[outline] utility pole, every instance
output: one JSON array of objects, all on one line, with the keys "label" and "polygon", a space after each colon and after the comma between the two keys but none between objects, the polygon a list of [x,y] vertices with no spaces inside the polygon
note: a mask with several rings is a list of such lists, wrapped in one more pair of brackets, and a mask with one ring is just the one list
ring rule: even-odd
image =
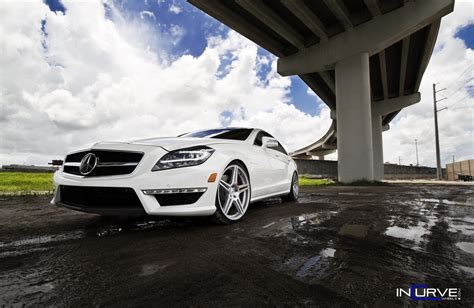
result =
[{"label": "utility pole", "polygon": [[417,139],[415,139],[416,156],[416,166],[419,167],[418,151],[417,143]]},{"label": "utility pole", "polygon": [[401,165],[401,157],[399,155],[399,165]]},{"label": "utility pole", "polygon": [[455,162],[455,155],[452,155],[452,161],[454,165]]},{"label": "utility pole", "polygon": [[441,110],[447,109],[446,107],[439,110],[437,108],[437,103],[447,98],[445,98],[438,100],[437,101],[436,93],[440,92],[446,89],[446,88],[437,91],[436,88],[436,84],[433,84],[433,95],[434,113],[435,135],[436,153],[437,175],[437,179],[440,180],[442,179],[442,172],[441,165],[440,152],[439,139],[438,122],[438,118],[437,116],[438,112],[443,111]]}]

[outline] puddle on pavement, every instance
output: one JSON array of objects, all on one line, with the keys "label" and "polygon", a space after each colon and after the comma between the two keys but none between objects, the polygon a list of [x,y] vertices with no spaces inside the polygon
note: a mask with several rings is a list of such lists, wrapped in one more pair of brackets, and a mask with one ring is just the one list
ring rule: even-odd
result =
[{"label": "puddle on pavement", "polygon": [[473,206],[474,204],[474,199],[472,198],[468,198],[465,202],[450,200],[446,199],[426,198],[423,198],[419,199],[421,202],[432,203],[437,203],[449,205],[464,205]]},{"label": "puddle on pavement", "polygon": [[323,204],[329,204],[331,203],[331,199],[329,198],[323,198],[319,197],[319,194],[312,194],[310,195],[304,195],[299,197],[297,202],[301,204],[305,204],[309,203],[314,204],[314,203]]},{"label": "puddle on pavement", "polygon": [[122,228],[117,226],[107,226],[109,227],[100,228],[96,231],[96,235],[99,237],[114,235],[120,233],[122,230]]},{"label": "puddle on pavement", "polygon": [[320,255],[324,257],[334,257],[336,250],[337,249],[330,248],[326,248],[321,251]]},{"label": "puddle on pavement", "polygon": [[420,201],[422,202],[435,203],[439,203],[440,201],[440,199],[428,198],[421,198]]},{"label": "puddle on pavement", "polygon": [[37,236],[9,242],[0,242],[0,248],[20,247],[27,245],[32,245],[45,244],[53,242],[65,241],[70,240],[82,238],[85,234],[84,231],[75,231],[73,232],[50,235]]},{"label": "puddle on pavement", "polygon": [[357,237],[358,238],[362,238],[366,237],[367,233],[368,233],[369,227],[368,225],[354,224],[344,224],[338,233],[340,235]]},{"label": "puddle on pavement", "polygon": [[465,252],[472,254],[474,254],[474,243],[468,242],[459,242],[455,244],[457,247]]},{"label": "puddle on pavement", "polygon": [[459,266],[458,267],[458,268],[465,272],[470,274],[473,275],[474,275],[474,269],[473,267]]},{"label": "puddle on pavement", "polygon": [[0,258],[11,257],[16,257],[29,254],[41,252],[44,252],[53,248],[49,247],[51,248],[41,247],[37,247],[35,248],[27,249],[13,250],[9,250],[2,252],[0,252]]},{"label": "puddle on pavement", "polygon": [[296,277],[301,278],[305,280],[312,280],[321,276],[327,269],[330,266],[331,260],[334,256],[337,250],[333,248],[328,248],[321,250],[319,254],[306,258],[299,256],[294,257],[288,260],[285,265],[296,270]]},{"label": "puddle on pavement", "polygon": [[374,193],[366,192],[341,192],[337,193],[338,195],[347,196],[370,196],[374,195]]},{"label": "puddle on pavement", "polygon": [[46,293],[51,291],[55,288],[54,287],[53,283],[49,282],[47,283],[36,285],[31,286],[27,289],[25,293],[29,294],[34,293]]},{"label": "puddle on pavement", "polygon": [[305,214],[291,217],[291,223],[294,229],[316,226],[320,225],[323,222],[330,219],[331,218],[335,215],[339,213],[338,211],[328,211],[330,212],[315,213]]},{"label": "puddle on pavement", "polygon": [[300,277],[313,276],[318,273],[321,269],[322,267],[321,260],[321,256],[313,256],[308,259],[298,271],[296,274],[297,277]]},{"label": "puddle on pavement", "polygon": [[153,275],[162,270],[174,264],[175,262],[162,263],[158,262],[156,263],[142,265],[141,274],[140,272],[139,276],[148,276]]},{"label": "puddle on pavement", "polygon": [[410,247],[415,250],[422,250],[420,245],[423,241],[431,232],[431,228],[438,223],[439,219],[436,215],[438,207],[441,201],[438,199],[422,198],[411,204],[415,207],[411,209],[416,213],[416,217],[423,219],[415,223],[411,217],[411,215],[404,217],[397,216],[397,217],[392,216],[388,221],[390,225],[385,231],[384,234],[391,237],[405,240],[413,242],[416,246]]},{"label": "puddle on pavement", "polygon": [[418,244],[422,241],[423,237],[424,236],[430,232],[425,228],[424,223],[420,222],[419,225],[406,228],[395,226],[390,227],[385,231],[385,235],[386,235],[397,238],[409,240],[414,242]]},{"label": "puddle on pavement", "polygon": [[470,203],[466,201],[467,202],[454,201],[446,199],[442,199],[440,202],[444,204],[451,205],[474,205]]},{"label": "puddle on pavement", "polygon": [[262,226],[262,229],[265,229],[275,224],[275,222],[272,222],[266,225]]},{"label": "puddle on pavement", "polygon": [[462,221],[474,224],[474,218],[472,217],[466,216],[460,220],[462,220]]},{"label": "puddle on pavement", "polygon": [[474,235],[474,224],[469,225],[467,224],[460,224],[450,223],[448,231],[451,232],[455,233],[459,232],[463,234],[464,235]]},{"label": "puddle on pavement", "polygon": [[142,231],[156,229],[163,229],[171,227],[182,226],[190,224],[190,220],[183,219],[174,221],[169,219],[163,220],[138,220],[126,221],[122,223],[113,223],[103,227],[101,227],[96,230],[96,234],[98,237],[111,236],[127,231]]},{"label": "puddle on pavement", "polygon": [[278,237],[287,235],[291,232],[293,234],[298,231],[309,231],[309,232],[318,230],[322,228],[320,225],[325,221],[329,219],[340,212],[336,211],[329,211],[331,212],[326,212],[303,214],[297,216],[293,216],[289,218],[280,219],[279,221],[274,221],[269,223],[262,226],[260,231],[257,232],[257,236],[267,236]]}]

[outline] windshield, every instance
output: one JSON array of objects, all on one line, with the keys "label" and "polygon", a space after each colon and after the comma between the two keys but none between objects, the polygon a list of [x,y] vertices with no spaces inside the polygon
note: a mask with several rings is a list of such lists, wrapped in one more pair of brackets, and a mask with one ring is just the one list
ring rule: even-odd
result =
[{"label": "windshield", "polygon": [[224,139],[237,140],[242,140],[240,141],[246,140],[252,131],[252,129],[236,129],[229,128],[225,129],[214,129],[202,131],[194,132],[183,134],[177,137],[185,137],[206,138]]}]

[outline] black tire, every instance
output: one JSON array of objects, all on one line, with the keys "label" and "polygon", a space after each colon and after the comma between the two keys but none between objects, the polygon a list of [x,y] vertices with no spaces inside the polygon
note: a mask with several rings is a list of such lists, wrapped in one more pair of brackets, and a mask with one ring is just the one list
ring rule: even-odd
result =
[{"label": "black tire", "polygon": [[289,194],[282,196],[282,199],[285,201],[297,201],[299,192],[298,178],[298,174],[295,172],[294,172],[290,186],[290,190]]},{"label": "black tire", "polygon": [[[221,224],[232,224],[240,221],[245,214],[248,208],[250,203],[251,193],[251,186],[247,170],[243,164],[239,162],[235,161],[230,163],[225,169],[219,180],[217,189],[215,202],[216,210],[211,219],[216,223]],[[227,196],[226,201],[229,196],[230,192],[226,190],[224,186],[221,187],[221,180],[225,181],[226,171],[234,167],[238,167],[238,176],[242,182],[241,186],[249,185],[246,190],[247,193],[243,192],[245,196],[238,196],[241,203],[243,209],[243,213],[239,212],[239,210],[234,206],[234,202],[230,203],[232,204],[228,209],[228,215],[225,214],[221,206],[222,198],[227,192]],[[231,211],[229,211],[235,207],[236,214],[235,212],[234,217],[230,215]],[[237,192],[239,186],[233,187],[233,192]],[[243,197],[241,201],[240,197]],[[238,217],[240,213],[242,215]],[[243,183],[246,181],[248,183]],[[232,219],[228,218],[232,217]],[[243,200],[245,203],[244,205]]]}]

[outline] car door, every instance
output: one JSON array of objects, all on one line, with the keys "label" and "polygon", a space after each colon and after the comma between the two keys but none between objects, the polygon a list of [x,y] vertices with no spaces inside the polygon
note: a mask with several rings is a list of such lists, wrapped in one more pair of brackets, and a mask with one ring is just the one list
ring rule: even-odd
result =
[{"label": "car door", "polygon": [[264,148],[262,142],[262,137],[268,137],[273,138],[271,135],[264,131],[260,131],[255,138],[254,144],[256,151],[260,152],[260,154],[266,162],[264,166],[268,169],[263,172],[267,175],[265,181],[264,194],[268,195],[280,192],[285,190],[287,185],[289,188],[289,183],[287,183],[288,164],[290,163],[290,160],[280,143],[278,148]]},{"label": "car door", "polygon": [[250,162],[252,171],[251,170],[252,193],[252,199],[262,197],[268,195],[272,193],[273,182],[273,178],[271,162],[268,158],[268,153],[264,150],[262,146],[262,142],[263,132],[261,131],[257,133],[257,134],[253,142],[249,145],[248,158]]},{"label": "car door", "polygon": [[274,148],[267,148],[265,149],[267,153],[270,158],[270,164],[273,175],[272,187],[271,191],[276,193],[288,190],[290,186],[291,177],[288,175],[289,165],[291,161],[286,151],[283,147],[279,141],[278,143],[278,147]]}]

